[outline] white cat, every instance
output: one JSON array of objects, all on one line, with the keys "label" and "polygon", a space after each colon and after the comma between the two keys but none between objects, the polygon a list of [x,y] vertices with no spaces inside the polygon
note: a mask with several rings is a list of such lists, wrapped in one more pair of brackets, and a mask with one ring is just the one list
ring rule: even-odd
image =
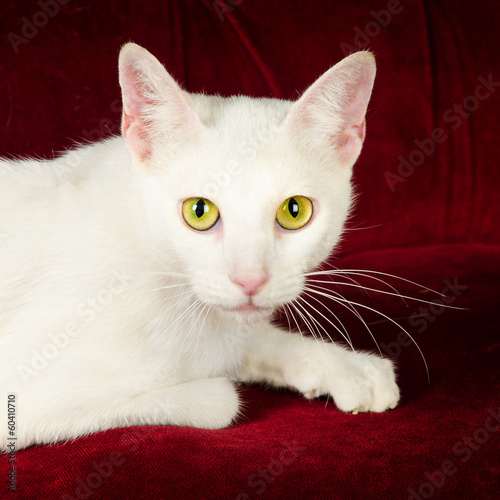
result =
[{"label": "white cat", "polygon": [[[325,260],[338,242],[351,204],[351,173],[365,135],[365,114],[376,72],[373,55],[362,51],[347,57],[320,77],[297,102],[241,97],[225,98],[191,94],[181,90],[157,59],[136,44],[126,44],[120,54],[119,75],[123,98],[122,136],[76,149],[55,160],[0,161],[0,383],[4,403],[11,392],[16,399],[15,428],[18,449],[34,444],[55,442],[114,427],[147,424],[170,424],[216,429],[230,425],[239,412],[239,398],[234,382],[261,382],[294,388],[308,398],[329,394],[343,412],[381,411],[395,407],[400,397],[391,361],[272,327],[270,319],[274,311],[297,298],[304,289],[308,273]],[[0,425],[0,448],[5,451],[8,437],[7,424]]]}]

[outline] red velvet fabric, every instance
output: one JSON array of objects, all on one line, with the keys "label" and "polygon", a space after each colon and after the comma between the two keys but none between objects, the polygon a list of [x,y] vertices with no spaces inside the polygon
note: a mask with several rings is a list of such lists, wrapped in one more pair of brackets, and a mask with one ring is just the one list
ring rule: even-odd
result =
[{"label": "red velvet fabric", "polygon": [[[368,47],[377,57],[378,74],[367,118],[367,140],[354,172],[359,198],[344,239],[330,263],[342,269],[369,269],[398,275],[447,294],[444,299],[403,281],[389,280],[403,294],[438,302],[431,306],[343,285],[344,295],[397,319],[418,342],[429,368],[430,383],[421,354],[390,320],[367,311],[363,314],[384,354],[397,360],[403,398],[398,408],[383,414],[344,415],[325,399],[308,401],[289,391],[265,390],[259,386],[241,387],[245,408],[240,421],[227,430],[213,431],[176,427],[147,427],[111,430],[67,443],[28,449],[17,454],[17,493],[8,493],[6,471],[0,489],[0,498],[216,498],[498,498],[500,437],[498,284],[500,276],[500,207],[496,195],[500,187],[497,145],[500,85],[498,41],[499,8],[485,0],[473,2],[406,0],[357,1],[171,0],[165,2],[46,0],[32,1],[4,0],[0,8],[2,53],[0,87],[0,154],[49,156],[79,140],[96,140],[119,132],[120,107],[116,60],[120,46],[131,39],[153,52],[188,91],[294,98],[325,70],[350,52]],[[377,349],[363,325],[346,311],[324,299],[325,306],[343,319],[357,348]],[[333,328],[313,311],[333,337]],[[441,302],[465,309],[442,309]],[[2,470],[8,471],[6,457],[1,457]]]}]

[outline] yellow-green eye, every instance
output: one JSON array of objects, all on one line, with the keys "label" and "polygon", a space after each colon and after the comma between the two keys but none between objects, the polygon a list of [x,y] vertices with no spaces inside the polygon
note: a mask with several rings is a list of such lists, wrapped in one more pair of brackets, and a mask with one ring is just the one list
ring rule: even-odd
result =
[{"label": "yellow-green eye", "polygon": [[276,219],[279,225],[285,229],[290,230],[296,230],[305,226],[311,219],[313,211],[313,206],[311,200],[303,196],[293,196],[284,201],[279,208],[276,214]]},{"label": "yellow-green eye", "polygon": [[183,202],[182,211],[183,218],[188,225],[194,229],[200,231],[204,231],[213,227],[219,218],[219,210],[210,200],[203,198],[190,198]]}]

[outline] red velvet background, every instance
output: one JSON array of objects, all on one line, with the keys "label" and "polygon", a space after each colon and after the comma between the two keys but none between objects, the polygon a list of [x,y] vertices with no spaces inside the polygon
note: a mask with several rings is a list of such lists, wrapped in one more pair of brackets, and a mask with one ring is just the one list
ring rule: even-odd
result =
[{"label": "red velvet background", "polygon": [[[367,120],[367,141],[354,173],[359,197],[346,237],[332,261],[337,267],[379,270],[411,279],[440,291],[446,289],[449,304],[466,310],[445,310],[374,293],[367,295],[345,286],[345,295],[397,319],[419,343],[429,367],[430,385],[421,356],[393,324],[381,317],[363,314],[385,354],[397,360],[403,397],[399,408],[383,414],[345,415],[324,400],[308,401],[288,391],[265,390],[256,386],[242,388],[246,411],[238,424],[221,432],[169,427],[118,429],[49,447],[36,447],[17,453],[17,493],[8,493],[6,471],[0,484],[0,498],[318,498],[499,498],[499,435],[492,415],[500,413],[498,287],[500,275],[500,221],[498,150],[500,87],[498,36],[500,9],[486,0],[474,2],[405,0],[356,1],[170,0],[164,2],[47,0],[33,1],[4,0],[0,8],[1,51],[0,68],[0,154],[49,156],[79,140],[94,140],[119,132],[120,108],[116,61],[121,44],[131,40],[153,52],[188,91],[294,98],[329,67],[355,49],[370,48],[377,57],[378,74]],[[358,320],[337,309],[358,348],[374,349],[374,342]],[[404,282],[391,281],[402,293],[432,300],[434,296]],[[2,470],[7,470],[6,458],[1,456]]]}]

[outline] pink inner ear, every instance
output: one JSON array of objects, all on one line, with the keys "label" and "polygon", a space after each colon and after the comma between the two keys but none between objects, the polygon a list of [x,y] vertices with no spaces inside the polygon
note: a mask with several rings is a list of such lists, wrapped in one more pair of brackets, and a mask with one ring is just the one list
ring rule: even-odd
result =
[{"label": "pink inner ear", "polygon": [[346,129],[353,128],[360,128],[358,136],[361,140],[364,138],[365,120],[366,109],[371,95],[372,82],[364,74],[352,85],[347,86],[346,91],[350,95],[341,112],[341,113]]},{"label": "pink inner ear", "polygon": [[123,110],[122,123],[122,133],[130,148],[135,152],[139,159],[143,160],[150,156],[151,152],[151,142],[148,136],[146,123],[144,121],[144,112],[147,105],[151,104],[141,92],[141,84],[136,69],[132,67],[134,63],[130,62],[121,68],[120,77],[120,81],[122,89]]},{"label": "pink inner ear", "polygon": [[341,132],[330,137],[330,143],[336,151],[336,155],[341,164],[345,164],[350,162],[358,156],[360,147],[364,139],[365,131],[365,121],[360,125],[355,125],[348,129],[345,129]]},{"label": "pink inner ear", "polygon": [[353,127],[359,139],[363,142],[364,140],[366,129],[366,121],[364,118],[361,124],[362,125],[357,125]]},{"label": "pink inner ear", "polygon": [[129,145],[136,153],[139,159],[143,160],[149,157],[151,153],[151,147],[144,122],[139,118],[128,115],[124,110],[122,118],[122,133]]},{"label": "pink inner ear", "polygon": [[329,70],[312,85],[295,105],[291,115],[291,125],[294,130],[305,135],[310,143],[322,149],[326,144],[331,147],[337,159],[343,164],[353,164],[359,154],[365,135],[365,115],[372,88],[375,72],[374,58],[369,54],[361,52],[348,57]]},{"label": "pink inner ear", "polygon": [[169,131],[173,133],[168,136],[172,142],[171,146],[200,132],[202,127],[199,117],[183,95],[182,90],[157,59],[144,49],[132,44],[128,44],[121,49],[119,64],[119,77],[122,90],[123,109],[122,124],[122,133],[129,149],[140,160],[146,159],[152,155],[154,138],[159,136],[155,131],[162,131],[162,136],[167,136]]},{"label": "pink inner ear", "polygon": [[352,97],[342,109],[341,114],[343,124],[341,132],[332,136],[332,141],[336,150],[336,154],[339,161],[343,164],[353,163],[357,158],[361,150],[365,135],[366,125],[365,117],[367,105],[371,94],[371,83],[364,78],[361,78],[355,87],[348,90]]}]

